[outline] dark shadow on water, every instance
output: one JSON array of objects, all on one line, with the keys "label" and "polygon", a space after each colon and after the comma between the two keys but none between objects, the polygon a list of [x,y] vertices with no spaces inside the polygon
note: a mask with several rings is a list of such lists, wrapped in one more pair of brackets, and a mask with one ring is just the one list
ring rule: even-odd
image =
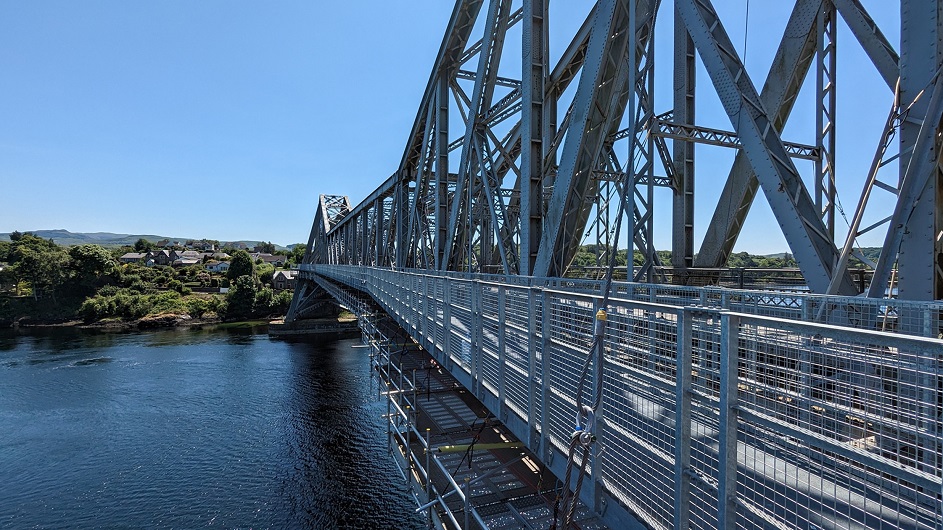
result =
[{"label": "dark shadow on water", "polygon": [[296,461],[294,472],[283,483],[283,492],[290,500],[292,521],[303,520],[307,528],[422,528],[421,520],[415,514],[405,486],[401,482],[390,455],[386,453],[386,434],[375,397],[371,396],[369,364],[365,350],[352,348],[353,341],[305,340],[289,339],[292,356],[293,416],[289,426],[290,458]]},{"label": "dark shadow on water", "polygon": [[86,359],[73,363],[73,366],[90,366],[108,363],[113,361],[114,359],[107,357],[97,357],[99,358]]}]

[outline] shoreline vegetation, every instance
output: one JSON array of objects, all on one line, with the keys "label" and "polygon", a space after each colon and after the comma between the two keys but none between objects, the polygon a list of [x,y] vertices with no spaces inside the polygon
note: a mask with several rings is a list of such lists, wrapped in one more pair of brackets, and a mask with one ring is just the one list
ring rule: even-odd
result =
[{"label": "shoreline vegetation", "polygon": [[[292,289],[275,290],[270,285],[276,272],[274,266],[251,256],[247,251],[205,240],[198,242],[203,249],[212,249],[213,253],[183,266],[162,265],[151,262],[121,263],[126,254],[161,250],[153,243],[142,238],[132,246],[108,248],[95,244],[80,244],[66,247],[28,232],[12,232],[9,241],[0,241],[0,329],[14,327],[75,327],[101,329],[151,329],[165,327],[187,327],[275,319],[285,315],[292,299]],[[729,255],[727,267],[784,268],[797,266],[791,254],[757,256],[741,252]],[[299,244],[286,251],[277,250],[271,242],[258,245],[262,251],[282,256],[285,269],[301,262],[306,246]],[[594,266],[599,253],[593,245],[584,245],[574,258],[573,266]],[[616,266],[625,266],[628,255],[625,248],[616,254]],[[221,254],[228,268],[206,266],[218,264],[215,258]],[[670,252],[658,251],[661,262],[670,262]],[[880,249],[862,249],[867,254],[877,255]],[[641,264],[641,254],[635,253],[632,261]]]},{"label": "shoreline vegetation", "polygon": [[[70,327],[125,330],[217,325],[235,322],[266,321],[283,316],[291,302],[292,290],[276,290],[269,286],[276,271],[274,266],[259,260],[255,261],[246,250],[225,248],[219,249],[231,255],[226,272],[211,272],[200,262],[182,266],[121,262],[118,258],[129,252],[145,252],[154,248],[154,244],[142,238],[133,245],[108,249],[96,244],[84,244],[65,247],[29,233],[13,232],[9,242],[0,240],[0,328]],[[286,268],[301,261],[305,246],[300,245],[283,254]]]}]

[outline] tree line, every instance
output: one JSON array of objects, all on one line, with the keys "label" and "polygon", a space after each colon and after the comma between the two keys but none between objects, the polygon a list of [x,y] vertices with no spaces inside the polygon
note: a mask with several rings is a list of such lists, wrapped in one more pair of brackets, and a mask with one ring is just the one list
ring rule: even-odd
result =
[{"label": "tree line", "polygon": [[[117,258],[132,247],[109,250],[99,245],[87,244],[64,247],[30,233],[12,232],[9,242],[0,241],[0,263],[6,264],[0,272],[0,320],[12,320],[23,316],[43,321],[80,318],[89,323],[108,319],[133,320],[151,316],[172,314],[193,317],[216,317],[226,320],[257,318],[284,314],[291,300],[291,291],[274,291],[267,285],[275,269],[269,264],[255,264],[246,250],[232,250],[231,268],[225,274],[211,275],[200,265],[179,268],[120,263]],[[300,260],[305,249],[302,245],[300,250],[290,254],[287,261]],[[206,292],[211,287],[230,287],[227,294]],[[141,240],[133,247],[144,250],[148,242]]]}]

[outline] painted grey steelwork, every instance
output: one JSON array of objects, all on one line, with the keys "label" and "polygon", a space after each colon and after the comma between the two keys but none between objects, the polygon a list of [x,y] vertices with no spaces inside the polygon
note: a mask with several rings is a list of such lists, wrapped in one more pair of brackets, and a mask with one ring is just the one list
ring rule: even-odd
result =
[{"label": "painted grey steelwork", "polygon": [[[787,309],[770,297],[744,305],[745,291],[616,283],[608,307],[598,446],[590,463],[582,500],[613,527],[677,528],[686,519],[692,528],[941,528],[943,521],[941,466],[943,462],[943,422],[939,402],[943,397],[943,340],[814,323],[815,308],[878,303],[867,299],[797,295],[797,308]],[[566,449],[571,435],[579,367],[592,339],[594,314],[602,297],[602,282],[330,265],[305,265],[300,275],[325,285],[355,312],[365,311],[352,293],[372,298],[561,477],[566,466]],[[899,302],[901,314],[923,306],[937,334],[943,303]]]},{"label": "painted grey steelwork", "polygon": [[[598,436],[582,498],[616,527],[878,527],[941,528],[942,341],[943,285],[943,174],[940,163],[943,98],[940,1],[901,0],[900,45],[895,48],[858,0],[796,0],[762,89],[755,85],[710,0],[600,0],[587,5],[587,16],[559,55],[551,55],[550,21],[555,9],[548,0],[457,0],[398,168],[366,199],[354,207],[344,196],[322,196],[288,319],[303,318],[321,307],[327,294],[356,306],[352,288],[373,298],[559,474],[566,466],[578,380],[603,387]],[[835,150],[844,131],[835,116],[837,73],[845,57],[836,45],[841,18],[896,98],[878,143],[868,175],[847,175],[835,166]],[[717,282],[761,188],[812,293],[736,290],[700,286]],[[609,306],[605,363],[580,376],[604,282],[566,278],[582,245],[594,245],[596,269],[605,271],[619,241],[619,226],[642,262],[621,275],[644,283],[616,283]],[[738,150],[700,247],[694,240],[695,175],[703,175],[693,154],[697,141]],[[733,130],[699,125],[699,89],[715,91]],[[862,194],[838,246],[839,182],[861,181]],[[654,249],[654,223],[664,218],[672,222],[672,271],[666,274]],[[814,146],[781,137],[790,116],[801,111],[817,126]],[[859,236],[879,229],[885,237],[880,258],[872,263],[856,248]],[[656,38],[672,17],[672,58],[658,62],[654,55]],[[893,193],[894,211],[865,215],[874,190]],[[654,93],[654,79],[661,66],[673,68],[673,98]],[[853,284],[849,266],[854,255],[874,271]],[[658,211],[656,186],[671,190],[670,216]],[[814,87],[814,105],[804,110],[796,101],[802,86]],[[813,173],[801,175],[793,159],[813,160]],[[699,56],[709,76],[696,85],[694,67]]]},{"label": "painted grey steelwork", "polygon": [[[843,61],[834,39],[839,17],[845,22],[888,87],[899,87],[899,116],[890,122],[890,138],[900,138],[897,147],[881,142],[878,153],[899,153],[899,176],[893,177],[897,208],[890,222],[865,228],[885,230],[884,246],[868,296],[897,292],[901,298],[943,299],[943,207],[936,135],[943,109],[932,97],[943,57],[936,44],[941,22],[936,1],[903,0],[900,55],[858,0],[796,0],[763,88],[758,92],[709,0],[599,0],[554,64],[550,64],[548,21],[553,12],[547,0],[459,0],[456,4],[398,169],[373,194],[319,236],[342,263],[473,272],[498,272],[546,277],[565,276],[582,245],[594,245],[597,265],[607,265],[616,225],[625,224],[629,245],[644,258],[636,280],[659,281],[652,227],[658,218],[672,219],[673,282],[686,282],[685,269],[723,267],[739,236],[757,191],[761,188],[812,292],[856,295],[847,271],[861,225],[836,246],[837,179],[854,182],[834,166],[836,141],[843,132],[836,120],[836,73]],[[739,151],[699,247],[694,242],[694,141],[735,148]],[[658,98],[652,81],[659,66],[652,47],[667,11],[674,11],[673,60],[674,98]],[[815,85],[816,144],[802,145],[779,137],[791,113],[805,111],[794,104],[803,85]],[[697,125],[694,65],[698,56],[709,74],[697,87],[715,90],[731,122],[731,131]],[[670,216],[659,213],[653,186],[668,186],[673,197]],[[814,160],[814,173],[802,177],[791,160],[796,157]],[[507,56],[508,41],[520,38],[520,55]],[[507,64],[520,65],[520,75],[509,77]],[[867,186],[871,175],[852,175]],[[665,102],[674,107],[655,113]]]}]

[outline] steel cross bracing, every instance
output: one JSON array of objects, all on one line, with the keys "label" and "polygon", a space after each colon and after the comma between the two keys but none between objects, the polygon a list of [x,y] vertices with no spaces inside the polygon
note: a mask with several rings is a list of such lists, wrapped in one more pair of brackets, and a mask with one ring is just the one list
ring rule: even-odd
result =
[{"label": "steel cross bracing", "polygon": [[[936,140],[942,111],[933,98],[943,51],[938,48],[941,21],[934,1],[901,0],[900,45],[890,42],[859,0],[795,0],[781,36],[765,29],[750,38],[778,39],[775,56],[762,86],[755,84],[726,28],[744,21],[722,19],[709,0],[601,0],[585,5],[583,22],[572,36],[551,35],[549,22],[559,8],[544,0],[459,0],[455,5],[398,167],[373,194],[341,217],[314,227],[308,263],[336,263],[463,272],[495,272],[541,277],[566,277],[583,245],[594,245],[600,265],[614,246],[635,250],[633,278],[661,282],[657,250],[672,250],[670,281],[681,284],[699,275],[684,272],[724,267],[742,232],[749,227],[748,213],[759,190],[769,204],[777,224],[811,291],[820,293],[857,294],[847,270],[861,238],[882,231],[884,244],[869,291],[871,297],[894,293],[913,299],[943,298],[943,196]],[[881,84],[898,89],[905,119],[894,121],[896,144],[881,142],[879,159],[896,155],[899,164],[881,166],[891,173],[873,185],[893,183],[895,209],[860,204],[856,210],[842,211],[838,189],[859,190],[874,178],[835,166],[836,150],[862,131],[843,130],[836,114],[845,52],[856,46],[872,62]],[[716,168],[697,168],[694,144],[733,148],[737,152],[716,204],[696,200],[696,176],[707,179]],[[791,115],[802,113],[815,125],[814,142],[795,142],[781,136]],[[699,125],[707,90],[716,93],[731,127]],[[673,96],[656,92],[654,78],[665,68],[673,75]],[[674,52],[658,60],[654,56],[655,42],[669,42]],[[710,213],[698,243],[695,211]],[[799,104],[798,94],[804,86],[815,95],[813,105]],[[857,42],[837,49],[838,35],[847,29]],[[659,243],[655,226],[670,227],[671,239]],[[694,83],[698,61],[709,75]],[[619,242],[612,239],[618,223],[625,225]],[[875,152],[856,143],[866,161]]]}]

